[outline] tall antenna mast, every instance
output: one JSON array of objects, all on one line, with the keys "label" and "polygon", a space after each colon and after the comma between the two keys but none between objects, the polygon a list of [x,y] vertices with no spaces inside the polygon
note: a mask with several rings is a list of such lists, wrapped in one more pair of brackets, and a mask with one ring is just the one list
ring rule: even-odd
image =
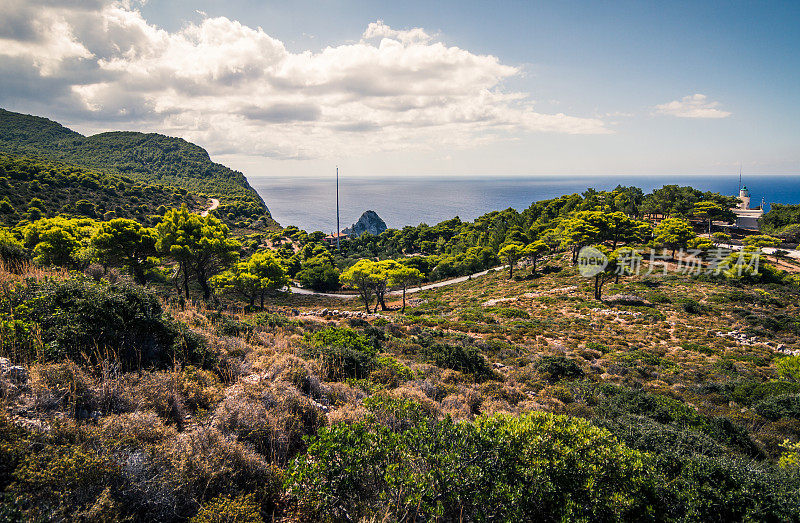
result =
[{"label": "tall antenna mast", "polygon": [[742,166],[740,161],[739,178],[739,191],[741,191],[742,183]]},{"label": "tall antenna mast", "polygon": [[336,170],[336,198],[337,212],[336,217],[337,221],[336,232],[336,240],[337,252],[340,248],[340,237],[339,239],[340,231],[340,225],[339,220],[340,222],[339,211],[339,170],[337,165]]}]

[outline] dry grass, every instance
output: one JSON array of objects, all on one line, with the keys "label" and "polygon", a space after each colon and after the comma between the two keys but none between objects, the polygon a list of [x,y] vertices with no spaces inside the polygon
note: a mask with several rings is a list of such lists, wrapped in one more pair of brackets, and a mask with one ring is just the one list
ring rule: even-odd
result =
[{"label": "dry grass", "polygon": [[[367,379],[325,383],[318,362],[302,357],[301,334],[327,325],[347,326],[347,320],[295,321],[269,326],[255,322],[256,314],[224,313],[228,321],[250,326],[234,336],[222,334],[220,313],[202,302],[179,305],[164,300],[165,312],[204,338],[217,363],[205,369],[177,365],[170,369],[121,374],[108,360],[93,366],[70,362],[49,363],[26,362],[31,380],[21,385],[0,377],[2,400],[20,425],[48,428],[65,421],[107,443],[119,439],[136,442],[128,458],[142,494],[155,500],[141,509],[156,520],[170,509],[191,513],[197,506],[180,506],[178,499],[204,499],[225,489],[223,481],[277,481],[281,470],[306,447],[303,438],[332,423],[357,421],[367,414],[362,401],[376,391],[417,402],[433,418],[473,419],[476,415],[543,410],[590,418],[595,414],[601,385],[618,384],[684,400],[705,416],[725,416],[745,427],[763,448],[774,449],[786,438],[800,439],[800,422],[766,420],[718,391],[700,392],[701,385],[769,381],[775,377],[775,349],[759,343],[746,345],[716,333],[758,328],[737,310],[769,315],[771,309],[793,317],[800,316],[797,295],[782,295],[779,289],[738,288],[725,284],[683,279],[629,279],[609,285],[608,294],[635,294],[651,301],[648,307],[615,306],[591,300],[589,284],[563,263],[561,271],[543,272],[530,279],[508,280],[505,271],[416,295],[405,316],[396,310],[385,314],[385,320],[359,329],[379,340],[380,352],[410,369],[410,378],[375,372]],[[477,347],[496,371],[493,379],[480,380],[459,371],[437,367],[424,357],[424,339],[444,344],[468,343]],[[581,379],[551,382],[535,366],[542,356],[561,356],[576,363],[585,376]],[[26,279],[68,278],[70,273],[27,266],[20,275],[0,270],[0,287],[7,290]],[[302,297],[296,301],[269,303],[274,312],[331,307],[330,302]],[[798,335],[783,330],[773,335],[789,348],[800,350]],[[693,300],[703,307],[699,314],[684,311],[683,302]],[[359,310],[358,302],[336,303],[334,308]]]}]

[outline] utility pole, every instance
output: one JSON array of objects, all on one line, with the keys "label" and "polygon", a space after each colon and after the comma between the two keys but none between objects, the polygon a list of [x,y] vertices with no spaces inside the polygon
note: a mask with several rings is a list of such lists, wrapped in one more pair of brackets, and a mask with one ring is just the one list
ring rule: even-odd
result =
[{"label": "utility pole", "polygon": [[337,217],[336,236],[336,241],[337,251],[341,250],[340,249],[340,240],[339,235],[340,228],[339,205],[339,171],[337,165],[336,170],[336,198],[337,212],[336,219]]}]

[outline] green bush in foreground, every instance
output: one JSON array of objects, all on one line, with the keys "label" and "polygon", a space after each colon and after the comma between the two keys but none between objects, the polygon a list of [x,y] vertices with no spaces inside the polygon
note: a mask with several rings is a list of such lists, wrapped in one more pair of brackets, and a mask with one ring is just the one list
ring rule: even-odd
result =
[{"label": "green bush in foreground", "polygon": [[19,288],[9,296],[7,305],[14,315],[0,315],[0,328],[3,334],[1,351],[30,359],[35,357],[47,361],[67,359],[74,361],[117,359],[126,368],[168,364],[176,356],[187,361],[201,363],[205,355],[202,342],[181,325],[166,318],[156,295],[139,286],[127,284],[111,284],[80,277],[62,281],[31,282]]},{"label": "green bush in foreground", "polygon": [[369,515],[400,521],[467,518],[477,521],[500,520],[558,520],[585,521],[653,518],[655,488],[651,456],[627,448],[607,432],[592,425],[587,421],[538,412],[518,417],[496,416],[477,419],[476,423],[424,420],[393,430],[371,418],[351,425],[340,424],[323,430],[312,440],[307,454],[298,458],[288,472],[288,492],[302,517],[311,520],[358,520]]},{"label": "green bush in foreground", "polygon": [[434,419],[421,404],[379,393],[363,402],[370,414],[353,424],[338,423],[311,436],[307,453],[296,458],[286,474],[287,509],[301,520],[318,521],[362,520],[369,517],[391,521],[800,521],[800,478],[790,464],[784,469],[746,457],[726,457],[718,439],[682,428],[693,425],[691,413],[671,402],[655,407],[669,426],[641,416],[623,415],[631,423],[627,429],[609,419],[610,426],[638,448],[632,448],[607,430],[582,419],[539,412],[519,416],[499,415],[477,418],[475,422]]}]

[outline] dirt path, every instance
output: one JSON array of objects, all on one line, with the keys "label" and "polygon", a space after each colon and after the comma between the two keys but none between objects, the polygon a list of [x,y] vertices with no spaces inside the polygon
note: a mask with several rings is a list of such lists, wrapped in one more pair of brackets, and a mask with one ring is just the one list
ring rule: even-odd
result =
[{"label": "dirt path", "polygon": [[218,208],[219,204],[219,200],[214,198],[210,198],[211,203],[208,209],[204,211],[202,211],[201,216],[206,217],[204,216],[208,216],[209,212],[214,210]]}]

